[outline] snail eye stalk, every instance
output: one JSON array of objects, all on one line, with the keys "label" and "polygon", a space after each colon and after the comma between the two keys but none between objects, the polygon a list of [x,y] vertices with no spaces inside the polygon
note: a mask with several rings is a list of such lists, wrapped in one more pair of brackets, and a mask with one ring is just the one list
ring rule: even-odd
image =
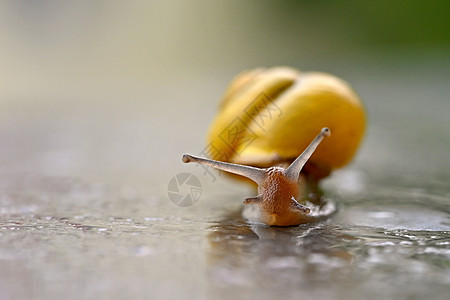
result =
[{"label": "snail eye stalk", "polygon": [[285,171],[286,177],[291,180],[297,182],[299,178],[300,173],[302,169],[314,152],[323,139],[325,137],[329,136],[331,133],[330,129],[325,127],[321,131],[306,149],[305,149],[301,155],[297,157]]},{"label": "snail eye stalk", "polygon": [[264,181],[265,175],[265,169],[258,168],[249,166],[235,164],[223,162],[213,160],[199,157],[188,154],[184,154],[181,160],[185,163],[193,162],[212,167],[216,169],[243,176],[252,180],[259,185]]},{"label": "snail eye stalk", "polygon": [[[213,160],[199,157],[188,154],[184,154],[181,160],[185,163],[193,162],[212,167],[216,169],[239,175],[243,176],[252,180],[260,186],[266,178],[266,169],[258,168],[254,167],[223,162]],[[325,137],[330,135],[330,130],[324,127],[321,131],[302,154],[285,170],[285,177],[294,182],[298,181],[301,170],[323,139]]]}]

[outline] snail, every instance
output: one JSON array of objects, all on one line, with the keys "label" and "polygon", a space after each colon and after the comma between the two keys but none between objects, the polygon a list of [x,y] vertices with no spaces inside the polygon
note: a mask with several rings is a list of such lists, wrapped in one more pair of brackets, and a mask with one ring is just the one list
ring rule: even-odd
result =
[{"label": "snail", "polygon": [[297,201],[299,190],[298,182],[301,170],[313,153],[324,137],[329,136],[331,131],[327,128],[323,128],[321,131],[304,152],[291,163],[286,169],[279,167],[260,168],[211,160],[187,154],[183,154],[182,161],[185,163],[194,162],[209,166],[224,171],[243,176],[255,182],[258,186],[258,195],[254,197],[246,198],[243,204],[250,205],[256,205],[259,209],[259,220],[263,223],[273,226],[290,226],[311,222],[311,217],[308,216],[310,209]]},{"label": "snail", "polygon": [[[294,200],[296,216],[270,217],[270,211],[258,213],[260,221],[269,225],[278,225],[285,226],[316,221],[326,205],[319,187],[319,182],[334,170],[342,167],[349,163],[357,151],[365,130],[365,111],[360,99],[346,82],[330,74],[314,72],[303,72],[287,67],[275,67],[267,69],[257,69],[244,72],[237,76],[230,84],[219,106],[219,112],[213,121],[207,136],[207,149],[206,154],[212,160],[207,160],[189,155],[183,156],[183,162],[196,162],[223,167],[218,161],[238,165],[244,165],[270,172],[271,176],[267,175],[266,181],[281,180],[279,174],[288,172],[301,156],[303,163],[299,170],[300,174],[299,193],[293,188],[288,194],[295,199],[302,193],[300,201]],[[247,198],[246,203],[245,207],[264,207],[263,193],[255,198]],[[261,193],[269,184],[261,179],[257,181],[250,177],[252,183],[256,182]],[[308,214],[308,208],[302,205],[307,197],[310,204],[317,206]],[[333,133],[317,148],[319,142],[331,132]],[[302,149],[313,149],[306,150],[305,155],[301,154]],[[241,179],[246,177],[237,176]]]}]

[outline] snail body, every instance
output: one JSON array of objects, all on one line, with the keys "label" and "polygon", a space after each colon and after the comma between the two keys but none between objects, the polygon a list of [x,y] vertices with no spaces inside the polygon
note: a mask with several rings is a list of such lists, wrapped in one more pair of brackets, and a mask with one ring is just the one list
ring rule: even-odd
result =
[{"label": "snail body", "polygon": [[[207,137],[208,159],[187,154],[183,155],[182,161],[186,163],[193,162],[207,165],[248,179],[258,185],[258,195],[245,199],[243,215],[250,220],[277,226],[288,226],[317,221],[331,214],[336,208],[323,200],[318,185],[319,181],[329,175],[332,171],[345,165],[352,159],[359,145],[365,130],[365,113],[362,103],[347,83],[337,77],[323,73],[303,73],[295,69],[283,67],[276,67],[268,69],[257,69],[245,72],[237,76],[229,86],[219,106],[219,111],[210,128]],[[305,190],[312,195],[306,203]],[[321,144],[323,138],[329,136],[331,131],[334,133]]]},{"label": "snail body", "polygon": [[217,161],[199,157],[188,154],[183,154],[182,161],[185,163],[195,162],[215,168],[224,171],[243,176],[255,182],[258,186],[258,195],[244,200],[244,205],[253,205],[257,206],[257,215],[254,220],[272,226],[287,226],[298,225],[304,223],[308,223],[314,220],[314,216],[308,216],[311,210],[298,202],[299,190],[298,182],[301,170],[321,142],[323,138],[330,135],[330,130],[324,127],[321,131],[304,152],[298,157],[286,168],[278,167],[260,168]]}]

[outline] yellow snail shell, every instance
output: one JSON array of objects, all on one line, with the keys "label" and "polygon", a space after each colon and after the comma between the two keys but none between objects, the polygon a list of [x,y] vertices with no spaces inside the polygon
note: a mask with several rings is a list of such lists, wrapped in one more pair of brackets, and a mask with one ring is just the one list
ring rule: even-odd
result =
[{"label": "yellow snail shell", "polygon": [[355,154],[365,131],[365,115],[364,108],[359,98],[346,82],[330,74],[314,72],[302,72],[288,67],[275,67],[267,69],[257,69],[244,72],[236,77],[229,86],[220,104],[218,113],[212,123],[207,137],[208,153],[211,159],[228,162],[261,167],[265,167],[292,162],[309,144],[323,127],[328,127],[333,133],[314,153],[302,171],[318,180],[327,176],[331,171],[347,164]]},{"label": "yellow snail shell", "polygon": [[[365,115],[362,103],[346,82],[331,75],[322,73],[302,73],[294,69],[277,67],[269,69],[258,69],[241,73],[230,85],[219,107],[219,111],[210,128],[208,139],[207,153],[211,159],[186,154],[181,158],[184,163],[198,163],[247,178],[258,185],[258,195],[244,199],[243,215],[248,220],[276,226],[290,226],[317,221],[334,213],[335,207],[332,201],[324,201],[316,186],[319,180],[329,175],[332,170],[343,166],[351,160],[357,150],[365,129]],[[304,191],[299,191],[305,186],[312,190],[311,194],[319,196],[305,197]],[[308,181],[299,183],[302,179],[302,173]]]}]

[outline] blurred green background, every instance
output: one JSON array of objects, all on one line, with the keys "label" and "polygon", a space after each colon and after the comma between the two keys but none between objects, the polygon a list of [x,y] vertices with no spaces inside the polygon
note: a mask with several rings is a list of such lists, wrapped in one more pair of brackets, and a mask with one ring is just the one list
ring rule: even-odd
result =
[{"label": "blurred green background", "polygon": [[[363,167],[387,174],[393,160],[397,167],[409,169],[413,172],[437,175],[445,172],[437,164],[449,167],[449,160],[423,161],[427,157],[443,156],[449,145],[449,104],[450,30],[449,17],[450,1],[440,1],[142,1],[30,1],[18,0],[0,2],[0,94],[2,139],[7,142],[2,145],[0,165],[9,170],[31,171],[54,175],[102,177],[116,173],[119,180],[143,178],[151,178],[163,186],[179,168],[179,154],[186,152],[199,152],[204,146],[204,136],[222,93],[233,76],[245,69],[264,66],[289,65],[306,71],[311,70],[330,72],[350,82],[365,102],[369,117],[368,135],[359,156]],[[163,176],[154,176],[155,170]]]},{"label": "blurred green background", "polygon": [[[119,299],[222,298],[403,299],[448,299],[449,290],[448,211],[450,172],[450,81],[450,1],[318,1],[82,1],[13,0],[0,2],[0,240],[0,299]],[[325,193],[340,202],[340,211],[326,222],[284,229],[247,225],[237,217],[243,198],[253,192],[221,175],[214,184],[197,166],[181,164],[182,153],[199,153],[205,148],[205,135],[224,90],[234,76],[245,69],[286,65],[306,71],[326,71],[347,80],[362,98],[368,113],[368,131],[354,163],[334,173],[324,184]],[[202,198],[190,208],[176,207],[167,197],[168,181],[181,171],[197,175],[203,186]]]},{"label": "blurred green background", "polygon": [[234,72],[253,66],[286,64],[309,68],[325,68],[331,63],[350,58],[373,60],[373,54],[419,55],[428,50],[448,50],[450,42],[449,18],[450,4],[446,1],[249,1],[242,2],[234,1],[173,1],[169,3],[150,1],[78,1],[74,4],[55,1],[2,1],[0,15],[2,48],[2,83],[11,87],[11,81],[19,85],[34,86],[37,79],[57,79],[66,83],[91,78],[105,81],[114,79],[146,81],[154,77],[159,79],[195,72]]}]

